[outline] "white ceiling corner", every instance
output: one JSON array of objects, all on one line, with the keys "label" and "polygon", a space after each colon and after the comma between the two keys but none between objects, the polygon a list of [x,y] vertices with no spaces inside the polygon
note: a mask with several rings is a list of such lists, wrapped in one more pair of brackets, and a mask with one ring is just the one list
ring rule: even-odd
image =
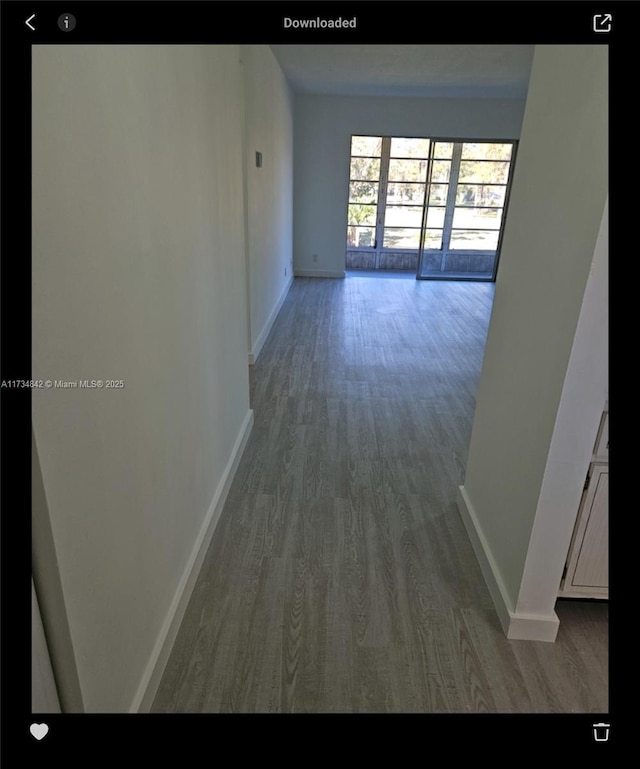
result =
[{"label": "white ceiling corner", "polygon": [[534,46],[530,45],[272,45],[271,49],[295,92],[300,93],[334,95],[370,95],[430,97],[493,98],[525,99],[527,91]]}]

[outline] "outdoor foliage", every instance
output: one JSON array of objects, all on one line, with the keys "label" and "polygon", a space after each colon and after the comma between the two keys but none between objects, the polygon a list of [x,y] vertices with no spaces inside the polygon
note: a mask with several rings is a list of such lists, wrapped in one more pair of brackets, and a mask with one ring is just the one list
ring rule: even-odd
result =
[{"label": "outdoor foliage", "polygon": [[[512,150],[512,144],[465,142],[462,146],[459,174],[455,192],[456,217],[453,226],[459,225],[455,240],[459,243],[467,239],[478,242],[494,236],[471,230],[499,228],[501,216],[499,211],[505,202],[505,192]],[[414,240],[413,228],[419,227],[427,180],[430,140],[392,137],[391,142],[385,206],[386,212],[384,247]],[[382,151],[382,138],[378,137],[352,136],[348,222],[348,243],[350,247],[374,246]],[[450,142],[434,142],[428,206],[443,206],[447,203],[454,145]],[[428,240],[436,241],[440,236],[444,209],[430,208],[428,226],[435,228]]]}]

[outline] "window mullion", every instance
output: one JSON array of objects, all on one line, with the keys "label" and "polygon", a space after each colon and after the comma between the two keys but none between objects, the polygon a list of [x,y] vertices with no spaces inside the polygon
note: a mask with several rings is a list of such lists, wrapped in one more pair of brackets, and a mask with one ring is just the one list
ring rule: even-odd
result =
[{"label": "window mullion", "polygon": [[429,152],[428,156],[423,201],[422,221],[419,239],[417,275],[421,275],[423,266],[424,254],[424,246],[426,235],[426,228],[429,204],[429,200],[431,191],[431,183],[433,166],[434,148],[435,144],[432,139],[429,144]]},{"label": "window mullion", "polygon": [[453,148],[448,193],[445,211],[445,216],[443,228],[442,243],[443,260],[440,268],[444,268],[444,261],[449,250],[452,227],[460,168],[462,149],[462,142],[455,142]]},{"label": "window mullion", "polygon": [[384,223],[386,212],[386,203],[390,157],[391,137],[385,136],[382,140],[380,172],[379,183],[377,213],[375,241],[375,268],[378,269],[380,262],[380,250],[383,244],[384,228]]}]

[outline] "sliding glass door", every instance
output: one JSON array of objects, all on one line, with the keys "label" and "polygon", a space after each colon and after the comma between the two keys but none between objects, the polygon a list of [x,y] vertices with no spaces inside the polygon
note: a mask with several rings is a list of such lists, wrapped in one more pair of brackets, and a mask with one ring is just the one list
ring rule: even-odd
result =
[{"label": "sliding glass door", "polygon": [[417,138],[352,136],[346,259],[347,269],[412,271],[420,278],[494,280],[513,160],[513,142],[454,142]]}]

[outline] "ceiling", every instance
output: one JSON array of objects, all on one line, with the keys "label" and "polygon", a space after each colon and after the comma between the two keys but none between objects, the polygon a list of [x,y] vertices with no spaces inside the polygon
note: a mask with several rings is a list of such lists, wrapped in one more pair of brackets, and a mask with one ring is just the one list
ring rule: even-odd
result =
[{"label": "ceiling", "polygon": [[311,94],[342,95],[369,95],[459,98],[505,98],[522,99],[526,97],[534,46],[530,45],[271,45],[271,49],[295,92]]}]

